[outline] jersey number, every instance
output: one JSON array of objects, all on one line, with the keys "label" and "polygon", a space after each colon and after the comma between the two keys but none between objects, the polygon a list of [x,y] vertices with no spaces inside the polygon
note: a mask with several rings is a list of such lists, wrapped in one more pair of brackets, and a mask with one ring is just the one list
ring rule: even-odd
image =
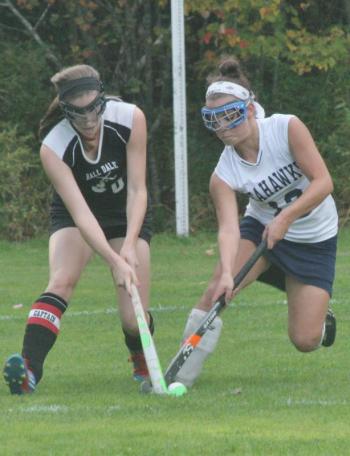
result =
[{"label": "jersey number", "polygon": [[[99,183],[91,187],[92,189],[95,193],[104,193],[108,188],[107,189],[108,178],[105,178],[101,180],[100,179]],[[119,193],[125,186],[124,180],[121,176],[117,181],[109,185],[111,189],[114,194]],[[108,179],[111,180],[111,178]]]},{"label": "jersey number", "polygon": [[[285,200],[286,204],[290,204],[301,196],[303,192],[299,189],[297,188],[292,190],[285,195]],[[282,210],[282,208],[280,208],[276,202],[269,202],[268,204],[275,210],[274,217],[278,215]],[[303,218],[309,215],[311,211],[310,211],[300,217],[301,218]]]}]

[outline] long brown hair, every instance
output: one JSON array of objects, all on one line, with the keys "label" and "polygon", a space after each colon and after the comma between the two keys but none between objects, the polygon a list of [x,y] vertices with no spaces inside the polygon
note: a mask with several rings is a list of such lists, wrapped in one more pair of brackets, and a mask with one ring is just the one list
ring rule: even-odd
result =
[{"label": "long brown hair", "polygon": [[[93,77],[100,80],[100,76],[97,70],[88,65],[82,64],[78,65],[72,66],[63,69],[52,76],[50,80],[53,84],[57,92],[64,83],[70,80],[78,79],[84,77]],[[42,119],[40,121],[38,134],[41,141],[56,123],[65,118],[59,104],[58,96],[56,96],[51,103]]]}]

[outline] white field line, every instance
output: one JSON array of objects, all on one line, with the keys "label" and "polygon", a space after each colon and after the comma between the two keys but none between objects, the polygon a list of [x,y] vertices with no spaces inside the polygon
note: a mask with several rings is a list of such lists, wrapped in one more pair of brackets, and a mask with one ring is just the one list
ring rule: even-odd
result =
[{"label": "white field line", "polygon": [[[117,404],[106,407],[91,407],[87,406],[79,407],[55,404],[48,405],[30,405],[17,408],[11,408],[7,409],[7,413],[17,413],[19,412],[29,414],[62,414],[78,412],[82,410],[92,412],[101,411],[110,414],[117,413],[123,410],[123,407]],[[293,399],[289,397],[283,404],[289,407],[296,407],[303,406],[307,407],[314,406],[322,407],[343,406],[349,406],[349,401],[345,399],[343,400],[306,399]]]},{"label": "white field line", "polygon": [[[115,308],[109,308],[105,309],[90,311],[86,310],[80,311],[68,311],[64,316],[64,318],[75,317],[88,316],[104,314],[117,314],[118,310]],[[165,307],[161,306],[156,307],[152,307],[148,310],[155,313],[160,312],[174,312],[188,310],[185,306],[173,306]],[[3,321],[22,320],[27,317],[25,313],[21,315],[0,315],[0,322]]]},{"label": "white field line", "polygon": [[[68,412],[70,408],[68,406],[62,405],[53,404],[51,405],[34,405],[26,407],[21,407],[18,409],[22,412],[29,413],[54,413],[52,414],[60,413],[64,413]],[[10,413],[12,411],[18,411],[13,409],[9,409]]]},{"label": "white field line", "polygon": [[121,411],[122,407],[119,405],[113,405],[106,407],[92,407],[86,406],[82,407],[78,406],[78,407],[64,405],[54,404],[49,405],[32,405],[24,406],[17,408],[11,408],[7,409],[8,414],[22,412],[20,413],[37,414],[47,413],[50,414],[64,414],[70,412],[77,412],[81,410],[93,412],[100,411],[104,411],[108,414],[116,413]]},{"label": "white field line", "polygon": [[345,405],[349,405],[349,401],[345,400],[347,399],[341,400],[334,400],[312,399],[307,399],[295,400],[291,398],[288,398],[286,402],[287,406],[332,406]]},{"label": "white field line", "polygon": [[[97,315],[106,314],[115,314],[119,312],[116,308],[106,308],[108,309],[94,310],[72,311],[68,310],[68,311],[63,318],[76,317]],[[155,313],[160,312],[176,312],[189,311],[189,308],[184,306],[165,306],[159,305],[156,307],[150,307],[150,311]],[[244,307],[254,307],[258,306],[261,307],[261,303],[257,304],[250,301],[241,300],[237,303],[233,302],[228,306],[229,308]],[[27,316],[22,314],[17,316],[15,315],[0,315],[0,322],[4,321],[23,320]],[[287,305],[287,300],[284,299],[269,303],[269,305]],[[344,303],[345,301],[337,299],[331,299],[330,303],[331,305]]]}]

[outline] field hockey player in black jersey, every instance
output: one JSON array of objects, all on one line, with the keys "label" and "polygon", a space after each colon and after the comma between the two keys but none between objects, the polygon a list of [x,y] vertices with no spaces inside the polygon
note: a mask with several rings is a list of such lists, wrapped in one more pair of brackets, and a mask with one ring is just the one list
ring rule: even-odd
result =
[{"label": "field hockey player in black jersey", "polygon": [[[40,125],[41,148],[40,155],[43,167],[54,188],[54,195],[50,212],[49,265],[49,281],[47,287],[31,307],[25,330],[22,352],[8,357],[4,369],[4,377],[12,394],[22,394],[34,391],[42,377],[45,358],[53,346],[59,333],[61,320],[83,270],[94,253],[102,257],[110,269],[118,297],[120,319],[133,367],[134,378],[141,381],[148,377],[137,324],[130,299],[131,284],[138,285],[143,305],[147,311],[149,296],[150,266],[151,215],[146,185],[146,147],[147,137],[145,116],[137,106],[121,101],[118,97],[106,97],[99,74],[93,67],[86,65],[77,65],[63,69],[51,78],[58,95],[51,104]],[[153,333],[153,320],[151,314],[147,312],[150,328]]]}]

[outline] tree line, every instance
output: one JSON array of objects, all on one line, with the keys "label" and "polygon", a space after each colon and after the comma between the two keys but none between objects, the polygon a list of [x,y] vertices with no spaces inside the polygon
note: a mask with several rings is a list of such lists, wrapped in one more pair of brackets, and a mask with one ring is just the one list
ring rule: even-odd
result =
[{"label": "tree line", "polygon": [[[46,231],[50,190],[39,163],[37,129],[38,123],[54,95],[50,82],[51,75],[62,67],[78,63],[89,63],[98,69],[105,83],[107,93],[120,95],[124,100],[139,105],[145,112],[148,123],[148,153],[149,187],[153,202],[156,230],[175,230],[174,179],[170,10],[170,0],[81,0],[73,2],[66,0],[0,0],[0,237],[21,240]],[[191,231],[215,228],[215,219],[208,193],[208,180],[220,153],[221,146],[202,126],[199,111],[204,101],[206,76],[215,68],[221,55],[235,55],[240,59],[248,74],[255,92],[268,115],[276,112],[296,114],[308,125],[329,167],[335,183],[335,197],[343,222],[350,216],[350,187],[347,168],[350,163],[350,78],[349,74],[350,46],[350,0],[215,0],[186,0],[185,7],[189,182],[190,197]]]}]

